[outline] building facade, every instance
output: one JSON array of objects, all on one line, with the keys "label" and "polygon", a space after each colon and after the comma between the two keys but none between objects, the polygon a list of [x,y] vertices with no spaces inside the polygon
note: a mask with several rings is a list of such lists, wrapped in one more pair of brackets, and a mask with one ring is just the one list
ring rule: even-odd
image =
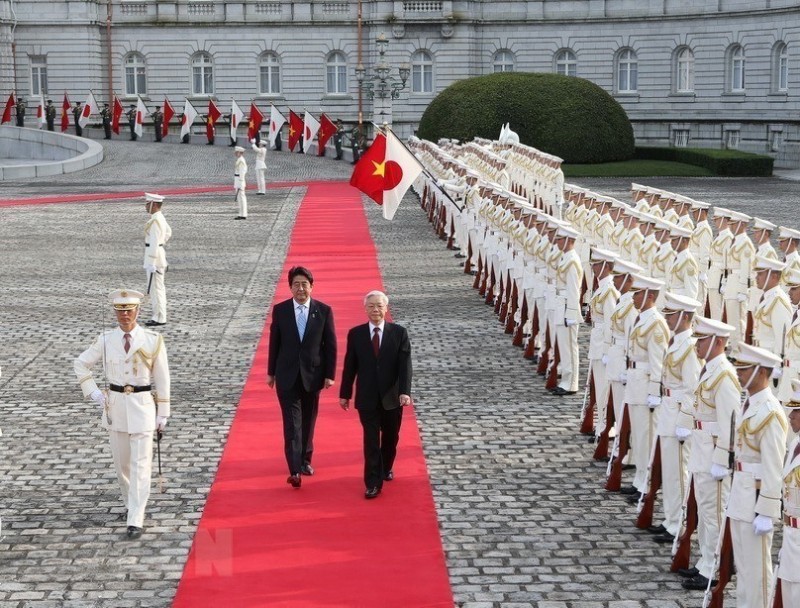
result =
[{"label": "building facade", "polygon": [[[177,109],[187,97],[200,111],[211,97],[225,109],[233,97],[244,108],[253,100],[266,110],[271,102],[281,110],[320,112],[351,122],[358,118],[359,96],[355,69],[360,63],[373,72],[377,56],[376,39],[382,32],[389,41],[386,58],[395,75],[399,64],[408,64],[410,75],[391,112],[396,131],[408,136],[435,95],[456,80],[497,71],[554,72],[588,78],[619,100],[633,122],[638,145],[726,147],[774,155],[778,166],[800,167],[800,9],[796,0],[509,0],[502,1],[402,0],[58,0],[0,0],[0,94],[15,89],[23,96],[44,94],[58,104],[65,91],[81,102],[90,88],[102,103],[113,91],[127,104],[139,95],[150,105],[160,105],[166,95]],[[372,112],[377,105],[365,97],[362,102],[364,120],[382,120]]]}]

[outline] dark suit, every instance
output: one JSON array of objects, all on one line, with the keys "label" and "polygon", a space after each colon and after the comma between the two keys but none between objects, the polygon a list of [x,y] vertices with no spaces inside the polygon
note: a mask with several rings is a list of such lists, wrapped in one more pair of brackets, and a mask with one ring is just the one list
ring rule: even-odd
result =
[{"label": "dark suit", "polygon": [[299,474],[303,464],[310,464],[313,451],[313,433],[318,410],[319,392],[323,387],[325,379],[334,379],[337,349],[332,308],[312,298],[309,302],[307,323],[302,343],[299,336],[296,319],[296,303],[292,298],[274,306],[271,319],[267,375],[275,377],[276,389],[283,417],[285,452],[290,474]]},{"label": "dark suit", "polygon": [[351,399],[355,382],[355,407],[358,411],[363,430],[365,465],[365,484],[367,488],[382,488],[385,474],[392,470],[396,452],[402,416],[399,395],[410,395],[412,376],[411,348],[407,330],[401,326],[385,322],[378,355],[374,355],[371,324],[367,323],[351,329],[348,336],[340,394],[341,399]]}]

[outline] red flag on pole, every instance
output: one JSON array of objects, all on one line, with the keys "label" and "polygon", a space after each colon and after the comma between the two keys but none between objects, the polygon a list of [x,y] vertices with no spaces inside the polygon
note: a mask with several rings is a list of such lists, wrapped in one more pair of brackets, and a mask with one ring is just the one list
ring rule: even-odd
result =
[{"label": "red flag on pole", "polygon": [[12,108],[16,105],[15,96],[13,92],[9,96],[4,111],[0,120],[0,124],[4,124],[11,121],[11,114]]},{"label": "red flag on pole", "polygon": [[210,142],[213,138],[215,132],[214,128],[217,122],[222,115],[221,111],[217,107],[213,100],[209,100],[208,111],[208,119],[206,123],[207,137]]},{"label": "red flag on pole", "polygon": [[61,131],[65,132],[69,129],[69,124],[70,102],[67,94],[65,90],[64,97],[62,102],[61,121]]},{"label": "red flag on pole", "polygon": [[124,109],[122,104],[118,97],[115,94],[114,96],[112,118],[112,129],[116,135],[120,133],[120,122]]},{"label": "red flag on pole", "polygon": [[254,102],[251,104],[248,128],[248,140],[254,139],[256,135],[260,130],[263,120],[263,115]]},{"label": "red flag on pole", "polygon": [[336,126],[326,114],[322,114],[320,120],[320,127],[317,134],[319,151],[317,155],[323,156],[325,151],[325,147],[328,141],[337,130]]},{"label": "red flag on pole", "polygon": [[304,121],[299,115],[290,110],[289,113],[289,126],[288,149],[293,152],[296,145],[297,145],[304,130]]},{"label": "red flag on pole", "polygon": [[163,116],[162,137],[166,137],[168,135],[169,125],[170,120],[174,117],[175,113],[174,109],[169,100],[165,96],[162,112]]}]

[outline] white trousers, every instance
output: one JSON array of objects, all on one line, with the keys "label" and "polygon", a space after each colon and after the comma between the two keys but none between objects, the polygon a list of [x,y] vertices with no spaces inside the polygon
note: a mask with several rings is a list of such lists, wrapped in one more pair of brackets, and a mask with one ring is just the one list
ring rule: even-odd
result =
[{"label": "white trousers", "polygon": [[705,305],[709,292],[708,285],[702,281],[698,281],[698,286],[697,299],[700,303],[700,306],[695,313],[701,316],[705,316]]},{"label": "white trousers", "polygon": [[165,286],[165,270],[152,274],[152,281],[148,274],[148,283],[150,291],[150,295],[152,312],[152,320],[161,323],[167,323],[167,306]]},{"label": "white trousers", "polygon": [[714,569],[715,555],[725,506],[727,502],[730,489],[730,478],[726,477],[722,482],[715,481],[709,473],[693,473],[695,495],[698,513],[698,540],[700,555],[696,566],[700,573],[707,578],[713,578],[715,574]]},{"label": "white trousers", "polygon": [[563,322],[556,328],[556,339],[558,343],[560,362],[561,379],[558,386],[568,391],[577,391],[579,384],[579,361],[578,338],[578,324],[568,327],[564,326]]},{"label": "white trousers", "polygon": [[244,189],[238,189],[237,192],[236,201],[238,204],[238,215],[242,217],[247,217],[247,199],[246,194]]},{"label": "white trousers", "polygon": [[631,427],[631,450],[636,469],[633,485],[644,494],[647,490],[647,471],[653,445],[656,435],[658,408],[652,409],[645,405],[635,404],[629,404],[628,408]]},{"label": "white trousers", "polygon": [[662,489],[664,520],[663,525],[671,535],[677,536],[682,519],[682,510],[684,499],[688,490],[688,465],[690,442],[679,442],[675,436],[659,436],[660,447],[662,482]]},{"label": "white trousers", "polygon": [[784,608],[796,606],[800,606],[800,582],[791,582],[781,578],[781,587],[782,599]]},{"label": "white trousers", "polygon": [[260,193],[265,194],[266,190],[265,177],[266,169],[256,169],[255,174],[256,172],[257,186],[257,192]]},{"label": "white trousers", "polygon": [[[732,543],[737,576],[736,592],[737,608],[772,608],[769,602],[770,588],[772,580],[772,562],[771,558],[772,532],[761,536],[755,535],[751,522],[730,519],[730,523]],[[787,606],[797,606],[797,604],[783,604]]]},{"label": "white trousers", "polygon": [[722,317],[723,301],[722,295],[719,291],[719,288],[709,287],[707,290],[707,296],[709,303],[710,314],[712,319],[720,321]]},{"label": "white trousers", "polygon": [[109,431],[109,439],[116,472],[124,504],[128,510],[127,526],[143,527],[145,510],[150,493],[153,443],[153,432],[131,434],[122,432]]},{"label": "white trousers", "polygon": [[726,314],[726,323],[735,328],[731,335],[729,342],[732,346],[734,352],[738,351],[738,344],[743,340],[745,332],[746,315],[745,308],[745,303],[737,301],[739,299],[725,299],[724,302]]},{"label": "white trousers", "polygon": [[610,387],[607,379],[606,368],[601,359],[592,359],[590,362],[596,401],[595,410],[596,415],[595,428],[595,435],[599,436],[601,432],[605,429],[607,416],[607,405]]}]

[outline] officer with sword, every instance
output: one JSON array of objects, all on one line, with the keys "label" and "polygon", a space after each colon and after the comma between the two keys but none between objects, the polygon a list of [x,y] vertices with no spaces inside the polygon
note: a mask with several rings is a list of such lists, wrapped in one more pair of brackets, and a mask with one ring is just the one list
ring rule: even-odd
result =
[{"label": "officer with sword", "polygon": [[146,209],[150,216],[145,228],[145,247],[143,267],[147,273],[147,293],[151,297],[152,319],[144,324],[149,327],[166,325],[167,320],[167,311],[165,285],[165,275],[168,266],[166,258],[165,249],[167,243],[171,237],[172,231],[161,210],[164,200],[163,196],[151,193],[145,193]]}]

